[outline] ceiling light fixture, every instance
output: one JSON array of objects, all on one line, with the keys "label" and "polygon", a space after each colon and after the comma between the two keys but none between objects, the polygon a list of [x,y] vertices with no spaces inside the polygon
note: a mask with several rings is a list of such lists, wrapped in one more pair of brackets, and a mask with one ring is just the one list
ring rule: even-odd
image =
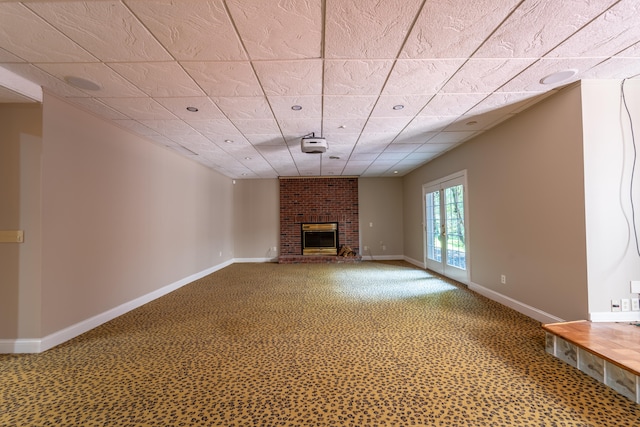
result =
[{"label": "ceiling light fixture", "polygon": [[400,171],[396,170],[392,172],[395,174],[398,174],[399,172]]},{"label": "ceiling light fixture", "polygon": [[338,156],[331,156],[329,158],[334,160],[338,160],[341,158]]},{"label": "ceiling light fixture", "polygon": [[200,110],[196,107],[190,106],[185,108],[187,109],[186,110],[190,112],[197,112]]},{"label": "ceiling light fixture", "polygon": [[223,142],[230,144],[234,142],[233,140],[227,139]]},{"label": "ceiling light fixture", "polygon": [[393,110],[402,110],[404,107],[404,105],[400,104],[392,106]]},{"label": "ceiling light fixture", "polygon": [[578,73],[578,69],[568,69],[557,72],[553,73],[541,79],[539,83],[546,85],[550,85],[562,82],[574,76]]},{"label": "ceiling light fixture", "polygon": [[290,108],[295,111],[299,111],[302,110],[302,106],[298,105],[294,105]]},{"label": "ceiling light fixture", "polygon": [[65,76],[64,79],[67,83],[76,88],[86,90],[93,91],[97,91],[101,89],[100,85],[90,80],[75,76]]}]

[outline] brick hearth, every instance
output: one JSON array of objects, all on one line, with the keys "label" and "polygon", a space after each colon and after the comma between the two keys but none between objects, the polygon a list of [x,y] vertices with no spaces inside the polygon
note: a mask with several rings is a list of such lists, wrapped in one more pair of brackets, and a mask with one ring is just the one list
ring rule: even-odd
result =
[{"label": "brick hearth", "polygon": [[[280,263],[305,263],[352,262],[360,260],[359,241],[358,180],[354,177],[343,178],[280,178]],[[301,236],[301,223],[319,223],[321,222],[338,222],[338,246],[346,245],[352,248],[358,255],[354,257],[345,257],[314,255],[302,255]]]}]

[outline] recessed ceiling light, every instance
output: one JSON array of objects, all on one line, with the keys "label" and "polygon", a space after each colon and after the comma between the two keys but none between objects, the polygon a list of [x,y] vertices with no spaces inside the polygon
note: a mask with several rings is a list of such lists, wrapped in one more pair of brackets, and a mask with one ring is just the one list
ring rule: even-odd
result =
[{"label": "recessed ceiling light", "polygon": [[291,108],[292,110],[297,111],[301,110],[302,108],[302,106],[298,105],[293,105]]},{"label": "recessed ceiling light", "polygon": [[331,156],[328,158],[336,160],[340,159],[340,157],[338,156]]},{"label": "recessed ceiling light", "polygon": [[186,111],[193,112],[197,112],[200,110],[196,107],[190,106],[185,108],[188,110]]},{"label": "recessed ceiling light", "polygon": [[345,125],[341,125],[337,128],[342,129],[346,129],[346,126]]},{"label": "recessed ceiling light", "polygon": [[245,173],[240,174],[243,176],[247,176],[249,174]]},{"label": "recessed ceiling light", "polygon": [[569,79],[577,74],[578,70],[576,69],[566,69],[568,70],[563,70],[549,75],[541,79],[540,82],[542,84],[549,85],[559,83]]},{"label": "recessed ceiling light", "polygon": [[400,110],[404,108],[404,105],[400,104],[392,106],[393,110]]},{"label": "recessed ceiling light", "polygon": [[234,142],[233,140],[227,139],[223,142],[230,144]]},{"label": "recessed ceiling light", "polygon": [[396,170],[392,172],[395,174],[398,174],[399,172],[400,171]]},{"label": "recessed ceiling light", "polygon": [[468,122],[466,122],[465,125],[470,126],[472,126],[478,124],[478,121],[474,120]]},{"label": "recessed ceiling light", "polygon": [[64,79],[70,85],[80,89],[88,90],[92,91],[96,91],[101,89],[100,85],[92,81],[80,77],[72,76],[65,76]]},{"label": "recessed ceiling light", "polygon": [[244,157],[245,160],[251,160],[251,157]]}]

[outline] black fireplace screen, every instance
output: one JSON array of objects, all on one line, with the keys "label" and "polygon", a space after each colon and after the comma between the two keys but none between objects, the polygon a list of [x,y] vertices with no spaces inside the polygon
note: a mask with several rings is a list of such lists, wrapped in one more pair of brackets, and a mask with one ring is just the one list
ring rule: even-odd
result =
[{"label": "black fireplace screen", "polygon": [[304,223],[301,228],[302,244],[302,251],[303,255],[337,255],[338,241],[338,223]]}]

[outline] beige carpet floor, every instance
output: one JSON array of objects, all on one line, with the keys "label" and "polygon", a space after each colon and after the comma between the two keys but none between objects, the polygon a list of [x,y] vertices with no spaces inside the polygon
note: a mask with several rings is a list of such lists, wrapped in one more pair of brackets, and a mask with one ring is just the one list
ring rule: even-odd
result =
[{"label": "beige carpet floor", "polygon": [[356,264],[234,264],[39,355],[0,355],[0,426],[575,426],[640,426],[640,406],[544,352],[544,336],[539,323],[478,295],[457,284],[438,278],[403,262],[364,262]]}]

